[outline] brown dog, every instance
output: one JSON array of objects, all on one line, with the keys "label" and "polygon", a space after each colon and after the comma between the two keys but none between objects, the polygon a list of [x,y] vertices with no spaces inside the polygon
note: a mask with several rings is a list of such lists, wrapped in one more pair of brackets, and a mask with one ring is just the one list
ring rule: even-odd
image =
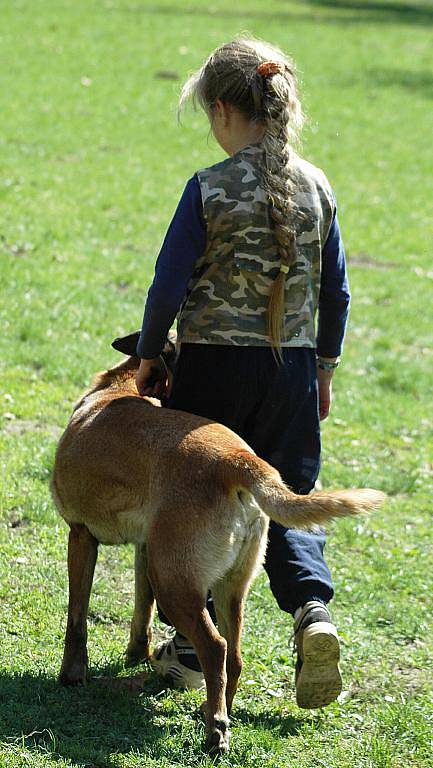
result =
[{"label": "brown dog", "polygon": [[[152,617],[155,598],[178,631],[192,641],[204,673],[207,688],[206,717],[207,748],[214,752],[227,750],[229,742],[228,718],[242,667],[240,644],[244,600],[251,582],[264,558],[269,517],[287,527],[308,527],[334,517],[360,512],[378,506],[384,494],[368,489],[317,493],[311,496],[297,496],[284,485],[278,472],[258,457],[243,440],[223,425],[183,412],[161,408],[159,401],[138,395],[134,382],[139,360],[132,357],[97,377],[92,387],[79,401],[58,446],[51,489],[57,508],[70,527],[68,554],[69,588],[68,619],[60,681],[64,684],[85,683],[87,667],[87,613],[98,544],[135,543],[135,605],[127,654],[131,662],[148,658],[150,651]],[[218,631],[206,610],[206,596],[211,589],[218,619]]]}]

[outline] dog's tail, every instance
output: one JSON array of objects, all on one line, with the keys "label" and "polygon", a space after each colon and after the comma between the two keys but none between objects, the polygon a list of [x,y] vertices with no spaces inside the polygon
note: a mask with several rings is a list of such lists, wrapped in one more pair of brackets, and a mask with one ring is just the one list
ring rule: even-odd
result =
[{"label": "dog's tail", "polygon": [[[311,495],[299,495],[294,493],[284,484],[279,473],[267,463],[248,451],[239,451],[230,466],[235,469],[235,483],[247,489],[252,494],[263,511],[274,521],[286,527],[307,528],[334,518],[366,512],[379,506],[387,497],[384,493],[371,489],[352,489],[317,492]],[[233,473],[230,480],[233,482]]]}]

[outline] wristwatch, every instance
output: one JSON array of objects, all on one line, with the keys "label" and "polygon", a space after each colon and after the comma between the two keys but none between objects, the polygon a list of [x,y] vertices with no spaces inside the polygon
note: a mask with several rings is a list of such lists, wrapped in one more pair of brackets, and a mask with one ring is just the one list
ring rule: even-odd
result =
[{"label": "wristwatch", "polygon": [[336,369],[339,365],[340,361],[340,359],[338,359],[332,362],[318,356],[317,359],[318,368],[325,371],[332,371]]}]

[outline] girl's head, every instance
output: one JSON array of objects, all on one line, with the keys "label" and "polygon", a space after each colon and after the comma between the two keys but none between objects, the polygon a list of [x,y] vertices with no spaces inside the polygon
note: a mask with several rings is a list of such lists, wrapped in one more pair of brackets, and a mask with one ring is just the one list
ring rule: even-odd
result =
[{"label": "girl's head", "polygon": [[[263,41],[244,38],[238,38],[214,50],[200,69],[188,79],[182,90],[180,101],[180,107],[190,98],[201,106],[208,115],[212,124],[216,103],[220,101],[233,107],[241,113],[245,119],[266,129],[271,128],[271,121],[278,121],[281,127],[286,131],[287,139],[293,143],[303,122],[302,110],[297,95],[297,85],[293,62],[279,49]],[[269,62],[278,66],[268,67]]]},{"label": "girl's head", "polygon": [[180,107],[190,98],[204,109],[215,128],[216,137],[229,152],[229,146],[224,146],[224,138],[221,134],[221,117],[226,109],[233,110],[251,129],[260,138],[263,151],[263,186],[269,198],[271,218],[273,222],[280,264],[280,271],[273,284],[269,300],[268,323],[270,338],[276,350],[280,351],[284,305],[285,278],[290,266],[296,259],[293,192],[295,182],[290,162],[292,147],[296,141],[303,122],[303,115],[297,92],[297,84],[293,63],[281,50],[267,43],[252,39],[238,38],[216,49],[209,57],[199,71],[190,77],[183,88],[180,101]]}]

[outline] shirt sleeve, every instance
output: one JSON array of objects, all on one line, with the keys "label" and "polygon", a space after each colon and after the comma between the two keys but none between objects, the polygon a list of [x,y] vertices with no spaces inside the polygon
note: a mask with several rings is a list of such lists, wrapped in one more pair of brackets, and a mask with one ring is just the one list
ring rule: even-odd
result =
[{"label": "shirt sleeve", "polygon": [[204,221],[200,187],[197,177],[193,176],[187,183],[167,232],[156,263],[154,278],[147,297],[141,331],[137,347],[137,355],[142,358],[149,359],[157,357],[163,349],[168,332],[186,295],[188,285],[198,258],[202,256],[206,247],[206,226]]},{"label": "shirt sleeve", "polygon": [[337,215],[335,211],[329,234],[322,252],[322,263],[321,282],[319,295],[318,316],[317,355],[324,357],[337,357],[341,354],[349,312],[350,298],[350,293],[346,267],[346,258]]}]

